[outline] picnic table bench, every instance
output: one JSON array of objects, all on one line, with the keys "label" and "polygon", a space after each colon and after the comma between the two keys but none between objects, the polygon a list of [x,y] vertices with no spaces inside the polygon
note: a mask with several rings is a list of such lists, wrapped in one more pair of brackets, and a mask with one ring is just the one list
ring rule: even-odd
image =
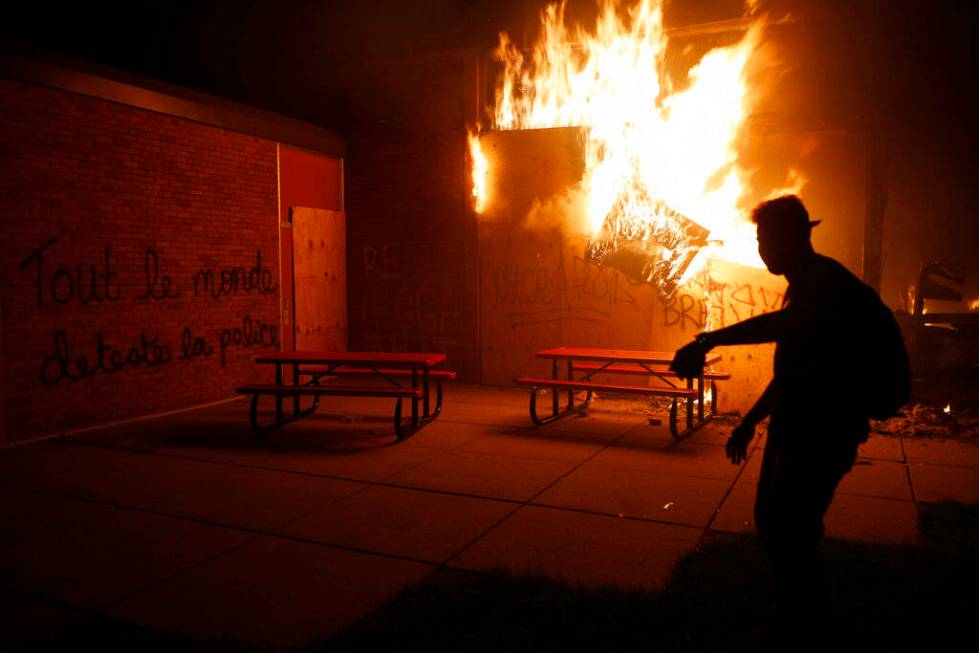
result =
[{"label": "picnic table bench", "polygon": [[[456,379],[456,373],[450,370],[432,369],[445,360],[445,354],[429,353],[412,353],[297,351],[258,356],[255,363],[275,365],[275,382],[271,384],[247,384],[236,388],[237,393],[251,396],[250,423],[256,433],[272,430],[317,410],[321,396],[387,397],[396,399],[394,414],[394,427],[399,441],[439,416],[443,398],[442,381]],[[275,421],[262,426],[258,420],[258,402],[263,395],[275,398]],[[376,380],[382,383],[358,385],[332,382],[344,378]],[[402,419],[402,401],[410,401],[410,426],[406,429]],[[292,398],[291,415],[284,410],[283,400]],[[299,399],[304,396],[312,397],[311,405],[303,408]],[[291,380],[285,382],[284,367],[291,367]],[[436,388],[435,406],[431,401],[432,381]],[[331,382],[322,385],[323,379]]]},{"label": "picnic table bench", "polygon": [[[681,439],[698,429],[712,417],[717,404],[717,381],[729,379],[731,375],[711,366],[721,360],[718,354],[708,355],[703,375],[696,379],[687,379],[685,386],[679,386],[671,380],[678,377],[666,367],[672,362],[674,352],[665,352],[561,347],[536,352],[535,357],[552,360],[552,378],[518,377],[517,384],[531,387],[530,408],[531,419],[539,426],[572,414],[585,412],[596,391],[623,394],[671,397],[669,430],[674,438]],[[640,375],[663,382],[656,385],[623,385],[592,380],[595,375]],[[539,416],[537,409],[538,392],[542,389],[551,389],[551,415]],[[679,403],[682,398],[686,403],[686,426],[680,432],[678,421]],[[705,409],[705,383],[710,383],[711,411]],[[575,392],[587,392],[584,401],[575,404]],[[567,392],[566,406],[562,411],[560,397],[562,390]],[[565,361],[566,379],[560,378],[561,361]]]}]

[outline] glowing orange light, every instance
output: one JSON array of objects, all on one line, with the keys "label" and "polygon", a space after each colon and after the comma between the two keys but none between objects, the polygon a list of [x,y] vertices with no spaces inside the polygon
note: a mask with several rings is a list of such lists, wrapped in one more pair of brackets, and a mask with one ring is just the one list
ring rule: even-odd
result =
[{"label": "glowing orange light", "polygon": [[472,174],[472,195],[474,199],[474,207],[476,212],[480,213],[484,211],[487,203],[487,193],[486,182],[489,166],[480,144],[478,135],[469,133],[468,138],[469,148],[472,165],[471,176]]},{"label": "glowing orange light", "polygon": [[[616,0],[599,0],[599,15],[593,30],[566,25],[564,3],[550,5],[542,12],[540,37],[530,53],[525,54],[503,33],[494,56],[504,65],[497,87],[494,128],[505,130],[576,126],[584,129],[585,172],[575,191],[583,195],[587,214],[583,220],[569,219],[569,224],[589,224],[588,237],[614,244],[617,239],[655,238],[668,243],[662,260],[684,266],[686,281],[704,264],[705,255],[761,268],[754,231],[741,204],[747,192],[749,173],[738,166],[736,144],[753,98],[746,80],[749,61],[757,55],[763,24],[757,19],[736,44],[709,50],[687,73],[686,81],[677,84],[663,73],[668,40],[663,25],[662,0],[638,0],[624,12]],[[690,221],[709,231],[709,240],[688,238]],[[782,192],[798,191],[806,181],[796,172]]]}]

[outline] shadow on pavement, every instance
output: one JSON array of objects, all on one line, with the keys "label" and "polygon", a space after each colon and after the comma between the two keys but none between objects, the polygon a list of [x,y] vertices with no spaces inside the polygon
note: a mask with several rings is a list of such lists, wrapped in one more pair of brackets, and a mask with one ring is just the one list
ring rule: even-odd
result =
[{"label": "shadow on pavement", "polygon": [[[327,641],[308,643],[302,651],[366,651],[392,649],[411,651],[505,651],[598,650],[693,651],[717,648],[725,651],[758,650],[770,643],[756,630],[771,618],[771,582],[764,553],[755,536],[714,534],[697,550],[679,561],[668,584],[658,592],[614,587],[573,587],[547,578],[499,572],[484,574],[445,570],[402,592],[390,602]],[[920,546],[890,546],[829,539],[821,551],[833,579],[835,623],[821,634],[840,644],[871,646],[876,650],[942,649],[971,631],[979,577],[979,505],[947,503],[924,507],[919,518]],[[68,650],[249,650],[227,643],[205,643],[103,619],[80,622],[41,644],[45,649]]]}]

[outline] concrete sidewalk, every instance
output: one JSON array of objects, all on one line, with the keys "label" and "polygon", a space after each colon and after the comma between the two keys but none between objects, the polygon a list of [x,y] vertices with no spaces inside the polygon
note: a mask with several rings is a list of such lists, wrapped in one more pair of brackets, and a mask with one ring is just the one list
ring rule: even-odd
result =
[{"label": "concrete sidewalk", "polygon": [[[0,630],[0,644],[38,637],[98,614],[209,639],[282,647],[329,636],[439,568],[538,571],[571,583],[662,586],[678,558],[692,551],[709,532],[744,532],[752,527],[751,509],[761,454],[756,445],[744,466],[734,467],[723,456],[728,426],[715,422],[680,444],[638,412],[598,410],[536,429],[529,422],[526,391],[450,385],[442,417],[405,442],[393,444],[389,401],[370,399],[327,400],[317,414],[259,438],[248,430],[246,402],[239,401],[75,435],[64,442],[47,441],[0,450],[0,612],[8,626]],[[843,482],[826,520],[829,536],[895,544],[917,542],[918,504],[947,500],[979,504],[979,447],[950,442],[874,436],[862,449],[859,463]]]}]

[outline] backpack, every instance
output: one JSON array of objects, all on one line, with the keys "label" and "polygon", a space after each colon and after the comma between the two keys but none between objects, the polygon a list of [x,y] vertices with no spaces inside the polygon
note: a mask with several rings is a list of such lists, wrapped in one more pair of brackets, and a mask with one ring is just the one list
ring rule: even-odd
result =
[{"label": "backpack", "polygon": [[869,288],[864,304],[867,309],[862,321],[862,336],[859,354],[859,362],[854,371],[861,375],[862,386],[866,388],[860,402],[865,416],[871,419],[882,420],[893,416],[910,400],[911,388],[911,374],[909,358],[900,329],[892,312],[880,299],[876,292]]}]

